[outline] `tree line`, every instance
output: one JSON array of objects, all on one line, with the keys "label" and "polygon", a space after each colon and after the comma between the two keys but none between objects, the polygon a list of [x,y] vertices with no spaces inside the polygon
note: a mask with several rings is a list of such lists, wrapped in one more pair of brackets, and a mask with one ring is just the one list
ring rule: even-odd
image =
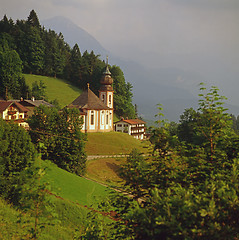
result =
[{"label": "tree line", "polygon": [[[0,95],[6,98],[18,98],[22,97],[26,98],[32,95],[31,89],[25,83],[22,73],[31,74],[35,74],[61,78],[67,80],[81,89],[85,89],[88,83],[90,83],[91,88],[98,96],[98,92],[100,85],[100,80],[107,63],[99,59],[100,55],[96,55],[93,51],[90,52],[86,51],[82,54],[77,43],[72,49],[64,40],[62,33],[57,34],[54,30],[47,30],[41,26],[36,13],[33,9],[26,20],[18,20],[14,21],[5,15],[0,22],[0,82],[1,84]],[[114,100],[115,109],[117,115],[125,117],[135,117],[135,111],[132,102],[132,85],[128,82],[126,82],[122,70],[117,66],[109,66],[114,80],[113,85],[116,97]]]}]

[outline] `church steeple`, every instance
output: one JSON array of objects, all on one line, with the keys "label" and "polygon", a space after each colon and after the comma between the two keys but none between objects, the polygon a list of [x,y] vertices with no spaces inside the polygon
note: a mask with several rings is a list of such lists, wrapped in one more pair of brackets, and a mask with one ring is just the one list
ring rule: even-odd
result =
[{"label": "church steeple", "polygon": [[107,57],[107,61],[105,71],[103,73],[102,77],[100,81],[101,85],[99,92],[99,97],[108,107],[113,108],[113,90],[112,83],[113,85],[113,80],[111,76],[111,73],[108,66],[108,55]]}]

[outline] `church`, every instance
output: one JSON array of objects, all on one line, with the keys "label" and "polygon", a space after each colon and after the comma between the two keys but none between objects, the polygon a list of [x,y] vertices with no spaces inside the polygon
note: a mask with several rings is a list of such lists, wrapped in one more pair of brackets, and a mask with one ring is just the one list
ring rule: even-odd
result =
[{"label": "church", "polygon": [[87,89],[77,98],[73,102],[66,107],[69,108],[78,108],[83,119],[83,123],[82,132],[108,132],[113,131],[113,93],[114,93],[112,85],[113,84],[113,80],[107,64],[106,68],[100,81],[101,85],[99,92],[99,98],[90,90],[89,82]]}]

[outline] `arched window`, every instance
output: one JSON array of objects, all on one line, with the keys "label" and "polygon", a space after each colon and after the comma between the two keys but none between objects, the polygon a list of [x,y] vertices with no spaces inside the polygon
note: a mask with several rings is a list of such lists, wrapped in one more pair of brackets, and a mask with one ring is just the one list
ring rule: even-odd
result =
[{"label": "arched window", "polygon": [[94,111],[91,111],[91,116],[90,120],[91,118],[90,123],[92,125],[94,125]]},{"label": "arched window", "polygon": [[111,105],[111,95],[109,95],[109,105]]},{"label": "arched window", "polygon": [[103,126],[104,122],[104,111],[100,112],[102,113],[101,118],[101,123]]}]

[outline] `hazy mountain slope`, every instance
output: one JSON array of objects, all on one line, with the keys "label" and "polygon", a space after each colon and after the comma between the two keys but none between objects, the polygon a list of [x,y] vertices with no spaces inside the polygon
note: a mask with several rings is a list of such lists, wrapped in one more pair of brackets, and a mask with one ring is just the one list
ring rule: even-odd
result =
[{"label": "hazy mountain slope", "polygon": [[96,54],[106,55],[106,51],[96,39],[86,31],[75,24],[70,20],[64,17],[59,16],[49,19],[41,21],[41,23],[46,29],[50,29],[53,30],[58,33],[62,33],[66,42],[72,47],[73,47],[77,42],[79,46],[82,54],[86,49],[89,53],[93,50]]},{"label": "hazy mountain slope", "polygon": [[[167,119],[171,121],[178,121],[180,114],[182,114],[185,108],[191,107],[195,107],[197,104],[198,83],[204,81],[203,77],[198,72],[187,72],[181,69],[175,68],[164,68],[159,65],[157,68],[149,68],[137,62],[133,61],[124,60],[112,54],[101,46],[99,42],[87,32],[69,20],[63,17],[56,17],[41,22],[46,28],[50,28],[59,33],[60,32],[64,35],[65,41],[69,43],[71,47],[77,42],[82,52],[86,50],[90,51],[93,50],[97,54],[101,54],[101,59],[105,59],[108,54],[110,63],[111,64],[120,66],[124,73],[127,82],[130,82],[133,86],[134,101],[138,106],[138,111],[146,119],[154,120],[154,115],[157,113],[156,104],[160,103],[163,104],[165,114]],[[239,107],[229,106],[232,113],[236,115],[239,114]]]}]

